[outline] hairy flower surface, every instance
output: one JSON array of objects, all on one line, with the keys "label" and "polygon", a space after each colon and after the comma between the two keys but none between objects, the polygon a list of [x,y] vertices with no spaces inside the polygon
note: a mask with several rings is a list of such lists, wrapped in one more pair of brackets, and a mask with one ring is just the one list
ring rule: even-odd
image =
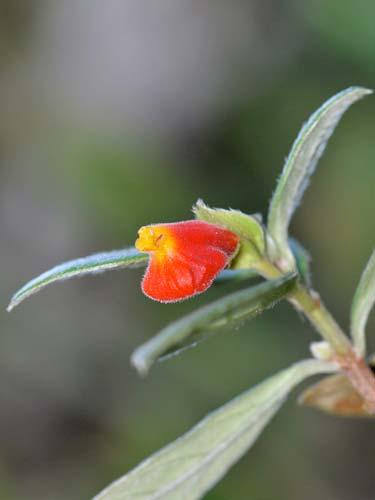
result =
[{"label": "hairy flower surface", "polygon": [[149,264],[142,282],[142,289],[145,295],[155,300],[163,302],[173,302],[189,298],[194,295],[205,291],[212,283],[214,279],[227,265],[236,252],[239,244],[239,237],[234,233],[217,225],[197,220],[145,226],[139,230],[135,246],[139,251],[150,253]]}]

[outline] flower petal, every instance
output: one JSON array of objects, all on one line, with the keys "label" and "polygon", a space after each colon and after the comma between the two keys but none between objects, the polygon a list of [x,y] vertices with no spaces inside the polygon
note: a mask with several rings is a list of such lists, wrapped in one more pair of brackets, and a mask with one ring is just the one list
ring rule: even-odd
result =
[{"label": "flower petal", "polygon": [[[149,264],[142,282],[142,291],[150,298],[163,302],[173,302],[185,299],[204,291],[211,285],[214,279],[226,266],[237,250],[239,239],[235,234],[219,226],[201,221],[186,221],[178,223],[149,226],[140,229],[140,237],[136,244],[140,248],[151,248]],[[150,234],[156,243],[150,243]]]}]

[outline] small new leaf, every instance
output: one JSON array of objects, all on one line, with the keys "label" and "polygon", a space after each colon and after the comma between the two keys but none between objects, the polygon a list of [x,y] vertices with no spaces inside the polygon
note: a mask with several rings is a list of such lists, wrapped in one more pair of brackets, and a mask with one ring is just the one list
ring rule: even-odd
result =
[{"label": "small new leaf", "polygon": [[292,147],[272,198],[269,212],[268,227],[270,233],[278,248],[280,258],[286,259],[289,269],[294,267],[293,257],[288,246],[288,227],[294,211],[300,202],[312,174],[324,150],[331,135],[345,111],[355,102],[373,91],[359,87],[351,87],[335,95],[321,106],[304,125]]},{"label": "small new leaf", "polygon": [[297,240],[293,238],[289,238],[289,243],[296,262],[297,269],[301,277],[303,282],[305,283],[307,287],[311,287],[311,256],[307,250]]},{"label": "small new leaf", "polygon": [[248,215],[240,211],[231,209],[227,210],[208,207],[202,200],[198,200],[196,204],[193,208],[193,212],[196,218],[210,223],[219,225],[228,229],[235,233],[239,236],[241,241],[239,250],[231,264],[231,268],[235,269],[248,268],[261,259],[265,252],[265,240],[263,228],[257,217]]},{"label": "small new leaf", "polygon": [[354,296],[351,311],[351,334],[355,346],[360,355],[364,355],[366,350],[366,346],[365,329],[368,317],[375,302],[375,251],[374,251],[362,275],[358,286]]},{"label": "small new leaf", "polygon": [[265,427],[278,410],[290,391],[305,378],[319,373],[332,372],[335,368],[330,364],[315,360],[306,360],[295,364],[234,399],[206,417],[190,431],[143,462],[127,474],[112,484],[96,496],[93,500],[162,500],[199,499],[222,478],[231,466],[241,458],[252,445]]},{"label": "small new leaf", "polygon": [[125,249],[95,254],[89,256],[69,261],[56,266],[28,282],[14,294],[8,307],[7,310],[10,311],[28,297],[51,283],[89,274],[93,274],[109,270],[119,269],[127,267],[137,267],[146,265],[149,255],[139,252],[134,248]]},{"label": "small new leaf", "polygon": [[188,346],[194,345],[207,334],[253,317],[260,313],[288,295],[295,285],[297,278],[295,274],[289,274],[281,278],[265,282],[258,285],[235,292],[196,310],[184,317],[168,325],[150,340],[135,350],[130,360],[140,374],[145,375],[153,364],[163,356],[178,352]]}]

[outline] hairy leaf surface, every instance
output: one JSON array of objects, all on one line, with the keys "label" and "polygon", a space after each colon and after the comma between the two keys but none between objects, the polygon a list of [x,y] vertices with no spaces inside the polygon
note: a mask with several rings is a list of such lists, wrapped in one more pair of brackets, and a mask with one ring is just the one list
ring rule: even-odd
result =
[{"label": "hairy leaf surface", "polygon": [[373,91],[359,87],[350,87],[334,96],[323,104],[309,119],[302,128],[292,147],[271,201],[268,222],[268,229],[279,250],[280,254],[289,261],[289,267],[293,267],[293,257],[288,246],[288,229],[291,218],[302,197],[319,159],[324,151],[328,141],[345,111],[355,102]]},{"label": "hairy leaf surface", "polygon": [[355,345],[360,354],[364,355],[366,350],[366,346],[365,329],[368,317],[375,302],[375,251],[374,251],[362,275],[353,300],[351,312],[351,334]]},{"label": "hairy leaf surface", "polygon": [[210,414],[191,430],[175,441],[150,457],[96,496],[94,500],[178,500],[185,499],[194,500],[200,498],[221,479],[232,465],[239,460],[252,445],[267,424],[278,410],[288,394],[293,388],[307,377],[316,374],[334,371],[336,369],[330,364],[315,360],[306,360],[297,363],[261,383]]},{"label": "hairy leaf surface", "polygon": [[137,349],[133,354],[131,359],[132,363],[141,374],[146,374],[154,362],[167,354],[175,353],[189,345],[194,345],[208,333],[255,316],[273,305],[278,301],[287,296],[294,286],[297,278],[295,274],[290,273],[284,277],[259,284],[230,294],[210,304],[204,306],[170,324],[150,340]]},{"label": "hairy leaf surface", "polygon": [[95,254],[89,256],[69,261],[56,266],[28,282],[20,289],[13,296],[7,310],[10,311],[28,297],[52,283],[89,274],[94,274],[109,270],[119,269],[129,267],[139,267],[147,264],[148,259],[148,255],[139,252],[134,248],[125,249]]}]

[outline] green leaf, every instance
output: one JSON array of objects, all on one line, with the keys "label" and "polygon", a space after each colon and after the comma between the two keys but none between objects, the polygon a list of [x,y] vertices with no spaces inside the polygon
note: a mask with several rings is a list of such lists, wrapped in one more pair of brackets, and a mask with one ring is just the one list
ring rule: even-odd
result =
[{"label": "green leaf", "polygon": [[208,207],[202,200],[198,200],[196,204],[193,208],[193,212],[196,218],[210,223],[219,225],[228,229],[237,234],[240,238],[240,248],[230,266],[234,269],[249,268],[263,256],[265,252],[265,242],[264,231],[262,225],[259,221],[257,216],[252,216],[245,214],[240,211],[231,209],[227,210]]},{"label": "green leaf", "polygon": [[269,212],[268,225],[269,232],[277,246],[280,258],[286,259],[289,269],[294,266],[293,257],[288,246],[288,227],[294,211],[300,202],[312,174],[322,154],[331,135],[345,111],[355,102],[373,91],[359,87],[351,87],[335,95],[321,106],[304,125],[292,147],[272,199]]},{"label": "green leaf", "polygon": [[297,240],[293,238],[289,238],[289,243],[296,262],[297,269],[304,283],[309,287],[311,286],[311,256],[307,250]]},{"label": "green leaf", "polygon": [[263,429],[278,410],[288,394],[293,388],[307,377],[312,375],[335,371],[333,365],[317,360],[306,360],[295,364],[283,371],[271,377],[252,389],[244,393],[214,412],[210,414],[191,430],[169,445],[154,454],[96,496],[94,500],[162,500],[199,499],[223,477],[230,467],[242,457],[255,441]]},{"label": "green leaf", "polygon": [[354,296],[351,311],[351,334],[356,348],[361,355],[365,355],[366,348],[365,329],[368,317],[375,302],[375,251],[374,251],[362,275],[358,286]]},{"label": "green leaf", "polygon": [[189,346],[194,345],[207,334],[253,317],[267,309],[286,296],[294,287],[297,279],[295,274],[289,274],[281,278],[265,282],[258,285],[235,292],[200,308],[170,324],[150,340],[135,350],[130,360],[140,374],[146,375],[153,363],[167,354],[175,353]]},{"label": "green leaf", "polygon": [[260,276],[255,270],[251,269],[225,269],[217,276],[214,283],[219,284],[230,282],[236,282],[255,278]]},{"label": "green leaf", "polygon": [[98,273],[100,272],[128,267],[138,267],[146,264],[148,260],[148,255],[143,253],[138,252],[134,247],[126,249],[94,254],[90,256],[69,261],[61,264],[45,272],[27,283],[13,295],[7,310],[10,311],[28,297],[51,283],[85,275]]}]

